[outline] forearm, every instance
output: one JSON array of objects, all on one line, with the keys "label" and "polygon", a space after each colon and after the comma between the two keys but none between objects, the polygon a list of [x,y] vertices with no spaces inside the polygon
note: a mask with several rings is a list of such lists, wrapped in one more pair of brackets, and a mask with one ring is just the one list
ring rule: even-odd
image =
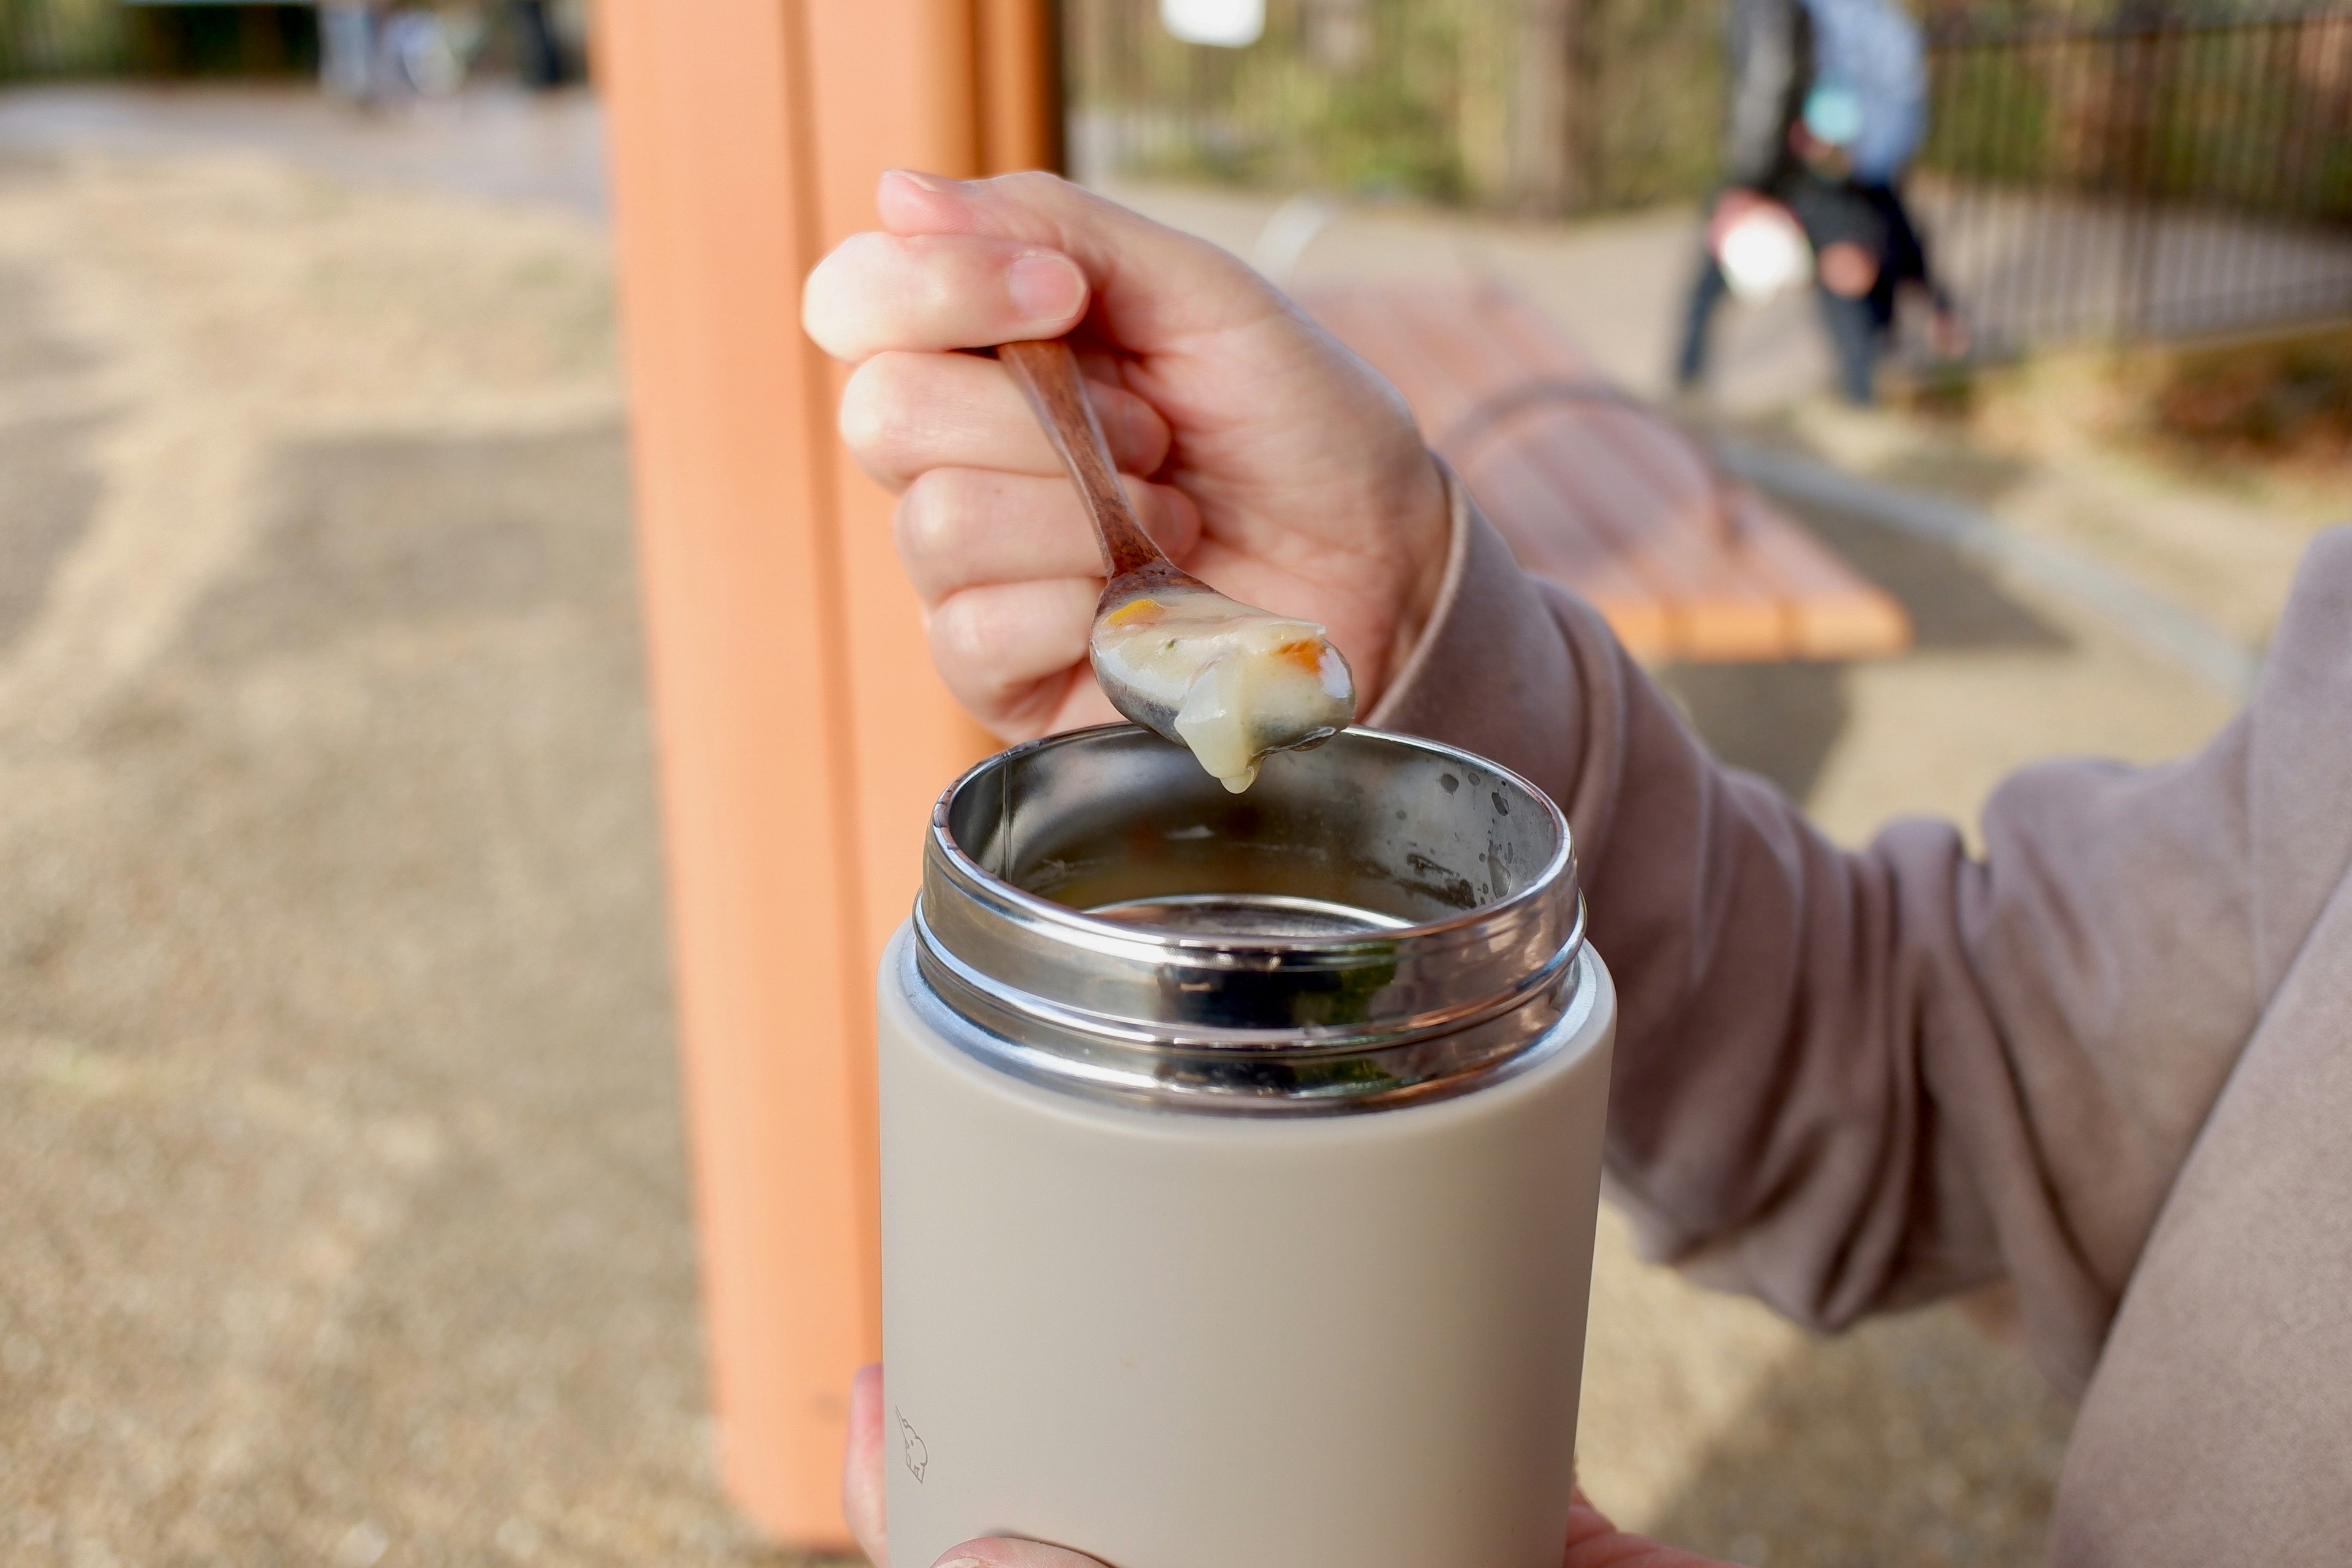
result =
[{"label": "forearm", "polygon": [[1646,1249],[1822,1327],[2006,1273],[2019,1280],[2031,1336],[2062,1384],[2083,1376],[2162,1196],[2254,1008],[2231,905],[2245,875],[2226,818],[2240,763],[2227,738],[2192,766],[2149,773],[2079,763],[2031,771],[2004,788],[1987,813],[1988,862],[1972,861],[1948,824],[1898,822],[1863,852],[1840,851],[1766,783],[1715,764],[1590,607],[1519,573],[1498,537],[1465,505],[1460,567],[1425,647],[1373,721],[1465,744],[1525,773],[1563,805],[1574,828],[1593,942],[1617,979],[1622,1008],[1607,1158],[1615,1194],[1635,1215]]},{"label": "forearm", "polygon": [[[1655,1254],[1679,1259],[1707,1252],[1716,1278],[1763,1296],[1800,1321],[1834,1324],[1866,1310],[1885,1296],[1903,1240],[1916,1231],[1902,1165],[1920,1152],[1916,1059],[1889,1034],[1887,957],[1894,948],[1895,899],[1884,866],[1838,852],[1764,783],[1717,766],[1591,608],[1518,573],[1497,535],[1469,513],[1460,581],[1422,661],[1374,721],[1445,738],[1514,767],[1555,796],[1571,818],[1593,941],[1618,982],[1622,1015],[1608,1156],[1612,1184]],[[1938,1287],[1991,1272],[1997,1264],[1979,1247],[1937,1271]]]}]

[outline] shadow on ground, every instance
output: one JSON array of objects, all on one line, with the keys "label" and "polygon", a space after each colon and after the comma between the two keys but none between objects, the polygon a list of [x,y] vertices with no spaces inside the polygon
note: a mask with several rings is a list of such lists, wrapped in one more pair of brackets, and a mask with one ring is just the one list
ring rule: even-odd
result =
[{"label": "shadow on ground", "polygon": [[[97,500],[99,475],[88,451],[96,421],[87,414],[63,413],[0,423],[0,657],[19,636],[40,605],[52,572],[83,530]],[[89,355],[47,328],[54,305],[29,268],[0,263],[0,375],[39,384],[89,367]],[[0,181],[8,177],[12,160],[0,156]]]},{"label": "shadow on ground", "polygon": [[[1801,805],[1807,802],[1850,717],[1843,664],[1794,661],[1765,664],[1675,664],[1657,671],[1658,678],[1717,758],[1766,777]],[[1939,543],[1821,508],[1775,497],[1777,503],[1858,572],[1897,598],[1911,616],[1917,652],[2006,648],[2060,649],[2069,644],[2065,634],[2011,596],[1977,564]]]},{"label": "shadow on ground", "polygon": [[0,820],[0,1185],[7,1398],[0,1403],[1,1491],[16,1562],[767,1563],[715,1494],[709,1471],[619,430],[607,425],[548,436],[332,440],[282,453],[270,478],[271,515],[248,559],[199,603],[173,649],[53,747],[18,736],[5,750],[12,796]]},{"label": "shadow on ground", "polygon": [[[1887,1563],[1891,1542],[1909,1542],[1913,1561],[2024,1568],[2041,1562],[2051,1490],[2072,1421],[2071,1410],[2023,1361],[1996,1350],[1957,1304],[1868,1322],[1843,1336],[1806,1339],[1780,1356],[1747,1403],[1694,1458],[1682,1485],[1644,1521],[1660,1540],[1744,1563],[1858,1568]],[[1669,666],[1658,676],[1717,756],[1768,778],[1802,805],[1851,720],[1845,665],[1820,663]],[[1901,601],[1913,618],[1917,653],[2066,649],[2070,636],[2014,597],[1972,562],[1933,542],[1783,499],[1780,505],[1849,563]]]},{"label": "shadow on ground", "polygon": [[1684,1485],[1652,1521],[1660,1539],[1759,1567],[1874,1568],[1894,1561],[2026,1568],[2042,1561],[2051,1489],[2071,1426],[2071,1411],[2025,1363],[1989,1354],[1979,1331],[1957,1307],[1944,1306],[1870,1322],[1841,1337],[1810,1341],[1774,1367],[1748,1405],[1696,1458]]}]

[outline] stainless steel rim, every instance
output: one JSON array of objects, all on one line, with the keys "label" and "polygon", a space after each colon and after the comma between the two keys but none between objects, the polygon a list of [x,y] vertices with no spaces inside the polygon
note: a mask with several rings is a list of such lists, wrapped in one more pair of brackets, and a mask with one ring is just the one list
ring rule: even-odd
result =
[{"label": "stainless steel rim", "polygon": [[999,1016],[952,1004],[929,978],[919,939],[904,944],[896,981],[919,1016],[951,1046],[991,1068],[1045,1089],[1091,1100],[1166,1110],[1234,1116],[1324,1116],[1380,1111],[1432,1103],[1506,1081],[1545,1063],[1583,1030],[1599,994],[1591,950],[1580,946],[1570,955],[1549,1005],[1528,1005],[1505,1019],[1416,1042],[1313,1055],[1285,1051],[1211,1053],[1165,1047],[1127,1047],[1097,1035],[1054,1030],[1028,1013]]},{"label": "stainless steel rim", "polygon": [[[988,760],[949,788],[935,809],[905,982],[969,1027],[952,1031],[966,1049],[1034,1080],[1188,1109],[1296,1112],[1369,1110],[1458,1091],[1537,1049],[1588,985],[1572,846],[1565,818],[1532,784],[1470,752],[1412,738],[1352,729],[1314,752],[1275,759],[1250,796],[1226,797],[1184,753],[1131,726],[1112,726],[1033,742]],[[1171,907],[1200,900],[1265,907],[1277,928],[1291,906],[1360,911],[1363,929],[1232,933],[1167,928],[1088,911],[1137,900]],[[1318,877],[1344,883],[1349,897],[1328,900]],[[1124,894],[1077,907],[1106,889]]]}]

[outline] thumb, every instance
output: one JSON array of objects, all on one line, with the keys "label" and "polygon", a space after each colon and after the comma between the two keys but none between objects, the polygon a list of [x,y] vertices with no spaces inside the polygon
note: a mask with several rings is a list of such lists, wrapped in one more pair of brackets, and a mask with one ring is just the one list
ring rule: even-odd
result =
[{"label": "thumb", "polygon": [[882,176],[876,198],[884,227],[895,237],[971,235],[1057,249],[1077,262],[1094,290],[1093,323],[1101,336],[1139,355],[1180,349],[1187,339],[1229,331],[1287,313],[1286,302],[1269,283],[1232,254],[1209,242],[1159,224],[1051,174],[1033,172],[966,182],[906,171],[891,171]]},{"label": "thumb", "polygon": [[881,1365],[870,1363],[857,1370],[853,1380],[842,1495],[843,1512],[854,1536],[876,1568],[887,1568],[885,1458],[886,1418]]},{"label": "thumb", "polygon": [[1001,1538],[974,1540],[949,1549],[933,1568],[1105,1568],[1098,1561],[1066,1549],[1026,1540]]}]

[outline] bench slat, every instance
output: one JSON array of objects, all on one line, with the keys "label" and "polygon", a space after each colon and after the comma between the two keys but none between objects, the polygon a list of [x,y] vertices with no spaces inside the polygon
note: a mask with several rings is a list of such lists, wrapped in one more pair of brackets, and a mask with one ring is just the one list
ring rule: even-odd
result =
[{"label": "bench slat", "polygon": [[[1524,569],[1576,592],[1606,617],[1621,641],[1639,658],[1671,658],[1676,647],[1675,616],[1667,603],[1604,544],[1587,537],[1571,542],[1559,536],[1567,531],[1517,530],[1504,536]],[[1490,517],[1556,516],[1560,510],[1554,480],[1519,447],[1499,445],[1475,470],[1462,477]]]},{"label": "bench slat", "polygon": [[1499,282],[1464,287],[1323,286],[1305,297],[1315,316],[1402,391],[1427,438],[1445,455],[1528,571],[1559,583],[1594,605],[1636,657],[1725,659],[1866,658],[1907,647],[1911,630],[1903,609],[1752,491],[1720,479],[1694,441],[1640,405],[1615,397],[1590,359],[1529,300]]},{"label": "bench slat", "polygon": [[[1559,510],[1580,515],[1612,539],[1631,569],[1665,601],[1672,653],[1703,658],[1771,658],[1786,651],[1786,618],[1776,596],[1738,570],[1716,536],[1714,497],[1704,469],[1686,462],[1683,472],[1669,479],[1673,454],[1661,460],[1656,448],[1685,444],[1644,412],[1588,403],[1536,403],[1483,438],[1486,443],[1512,440],[1551,477]],[[1528,352],[1541,342],[1530,331],[1514,331],[1481,307],[1480,291],[1433,296],[1400,317],[1445,366],[1468,385],[1496,389],[1488,398],[1547,374],[1546,362]],[[1549,525],[1547,518],[1523,515],[1502,526],[1516,546],[1523,534]]]},{"label": "bench slat", "polygon": [[[1531,534],[1540,536],[1550,516],[1578,509],[1609,536],[1627,566],[1664,604],[1668,629],[1666,652],[1675,658],[1769,658],[1781,656],[1786,640],[1783,614],[1773,595],[1709,557],[1692,527],[1674,527],[1675,509],[1646,500],[1641,490],[1619,483],[1595,487],[1595,476],[1606,476],[1619,458],[1591,422],[1553,410],[1516,421],[1510,450],[1521,452],[1548,479],[1549,506],[1544,513],[1516,512],[1496,524],[1518,552]],[[1474,463],[1472,474],[1483,474],[1486,465]]]},{"label": "bench slat", "polygon": [[[1801,658],[1830,658],[1881,656],[1904,651],[1911,641],[1909,619],[1896,600],[1860,577],[1812,537],[1745,486],[1725,486],[1746,567],[1782,600],[1789,618],[1791,651]],[[1549,374],[1591,374],[1591,363],[1555,324],[1521,293],[1494,285],[1480,291],[1476,303],[1480,312],[1499,325],[1531,365]],[[1687,468],[1703,460],[1688,442],[1675,442],[1675,456]],[[1721,483],[1702,470],[1699,483]]]},{"label": "bench slat", "polygon": [[1855,574],[1808,532],[1790,521],[1749,491],[1740,496],[1747,551],[1758,573],[1779,584],[1790,612],[1792,656],[1816,660],[1883,657],[1902,652],[1912,644],[1908,615],[1892,596]]},{"label": "bench slat", "polygon": [[[1502,531],[1525,568],[1569,586],[1600,609],[1631,648],[1648,657],[1661,657],[1672,651],[1671,616],[1666,604],[1627,563],[1612,536],[1590,527],[1575,508],[1560,505],[1553,479],[1517,444],[1493,442],[1460,477]],[[1475,405],[1470,389],[1431,357],[1417,335],[1399,330],[1400,316],[1351,292],[1331,291],[1314,298],[1318,318],[1396,385],[1423,390],[1417,401],[1409,396],[1425,437],[1467,416]],[[1532,529],[1515,526],[1514,519],[1546,518],[1552,525]]]}]

